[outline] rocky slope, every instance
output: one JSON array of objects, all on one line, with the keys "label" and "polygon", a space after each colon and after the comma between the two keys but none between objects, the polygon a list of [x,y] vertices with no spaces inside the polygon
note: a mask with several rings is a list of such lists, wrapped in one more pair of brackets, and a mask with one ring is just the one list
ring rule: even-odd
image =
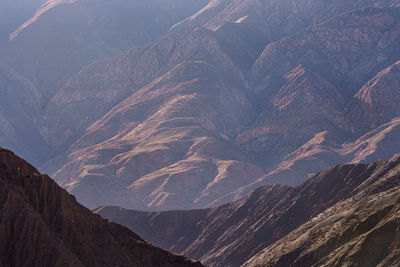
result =
[{"label": "rocky slope", "polygon": [[[101,207],[96,212],[102,216],[122,224],[136,231],[156,244],[180,253],[199,259],[211,266],[239,266],[247,260],[247,266],[338,266],[348,262],[351,266],[374,266],[379,263],[393,266],[400,260],[398,252],[399,237],[398,233],[400,181],[400,154],[388,160],[380,160],[371,164],[339,165],[325,170],[298,187],[292,188],[280,185],[271,185],[260,188],[241,200],[215,208],[202,210],[153,212],[147,213],[115,207]],[[162,231],[167,234],[160,239]]]},{"label": "rocky slope", "polygon": [[191,261],[156,248],[122,226],[104,220],[76,202],[75,198],[70,195],[47,176],[39,174],[37,170],[26,162],[8,150],[0,149],[0,252],[0,266],[7,266],[163,266],[203,266],[199,263]]},{"label": "rocky slope", "polygon": [[356,189],[353,196],[334,205],[310,220],[282,239],[262,251],[248,261],[242,266],[396,266],[400,264],[400,253],[399,249],[400,239],[399,231],[400,219],[400,172],[399,155],[390,160],[377,162],[376,170]]}]

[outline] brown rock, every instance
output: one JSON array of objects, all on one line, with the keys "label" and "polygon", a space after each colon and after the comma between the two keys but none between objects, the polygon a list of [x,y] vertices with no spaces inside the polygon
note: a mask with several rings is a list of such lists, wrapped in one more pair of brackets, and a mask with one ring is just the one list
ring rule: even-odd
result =
[{"label": "brown rock", "polygon": [[42,175],[33,167],[9,151],[1,149],[0,154],[0,259],[2,266],[159,266],[203,266],[199,263],[191,261],[156,248],[122,226],[104,220],[76,202],[75,198],[62,189],[46,175]]}]

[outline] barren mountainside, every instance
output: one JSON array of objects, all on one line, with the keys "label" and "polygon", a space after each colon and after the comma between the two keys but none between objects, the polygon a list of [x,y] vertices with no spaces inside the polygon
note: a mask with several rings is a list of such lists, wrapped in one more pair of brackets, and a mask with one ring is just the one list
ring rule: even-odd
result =
[{"label": "barren mountainside", "polygon": [[69,194],[46,175],[42,175],[33,167],[10,151],[1,149],[0,154],[0,250],[0,266],[128,266],[202,266],[199,262],[194,262],[154,247],[126,228],[102,219],[78,203],[74,197]]}]

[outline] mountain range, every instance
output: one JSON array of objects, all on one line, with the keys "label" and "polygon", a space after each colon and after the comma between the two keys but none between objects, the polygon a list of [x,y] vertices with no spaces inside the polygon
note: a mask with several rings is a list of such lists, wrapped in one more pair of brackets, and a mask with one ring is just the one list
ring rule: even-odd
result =
[{"label": "mountain range", "polygon": [[398,1],[307,1],[282,0],[210,1],[157,0],[147,1],[35,1],[23,6],[24,0],[19,0],[21,6],[4,1],[4,7],[21,15],[7,17],[0,44],[0,90],[5,91],[0,109],[0,142],[50,175],[87,207],[95,208],[101,205],[114,205],[143,210],[193,209],[213,207],[239,199],[259,187],[268,184],[299,185],[314,174],[334,164],[368,162],[400,152],[399,132],[400,114],[399,106],[400,12]]},{"label": "mountain range", "polygon": [[141,212],[113,206],[101,207],[95,211],[103,217],[126,226],[158,246],[198,259],[208,266],[397,266],[400,262],[400,153],[389,160],[380,160],[370,164],[338,165],[324,170],[297,187],[291,187],[283,185],[269,185],[259,188],[240,200],[214,208],[184,211]]},{"label": "mountain range", "polygon": [[228,266],[400,266],[400,0],[130,0],[1,0],[0,9],[0,266]]}]

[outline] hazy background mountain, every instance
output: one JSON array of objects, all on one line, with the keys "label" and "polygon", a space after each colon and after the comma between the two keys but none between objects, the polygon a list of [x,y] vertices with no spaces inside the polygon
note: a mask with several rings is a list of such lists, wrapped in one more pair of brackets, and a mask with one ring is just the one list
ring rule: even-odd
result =
[{"label": "hazy background mountain", "polygon": [[46,2],[46,0],[5,0],[0,2],[0,44],[2,45],[9,40],[9,35],[17,29],[21,25],[31,17],[40,6]]},{"label": "hazy background mountain", "polygon": [[68,77],[77,72],[83,67],[97,59],[115,56],[129,48],[144,45],[159,38],[174,24],[204,5],[206,1],[185,1],[181,0],[163,1],[159,0],[149,1],[127,1],[121,0],[117,1],[73,0],[49,0],[35,15],[31,15],[36,19],[11,38],[2,54],[4,62],[35,84],[46,100],[50,99],[66,81]]},{"label": "hazy background mountain", "polygon": [[[12,26],[5,27],[3,37],[13,33],[0,51],[1,67],[0,90],[5,93],[2,99],[0,141],[3,146],[11,148],[54,177],[64,187],[90,208],[108,204],[146,210],[186,209],[210,207],[238,199],[260,186],[270,183],[297,185],[330,165],[349,162],[364,162],[391,156],[400,150],[398,101],[400,97],[398,66],[400,58],[400,11],[398,1],[302,1],[286,0],[206,1],[162,0],[142,1],[109,1],[77,0],[32,4],[20,16],[7,19]],[[8,3],[10,11],[18,12],[18,2]]]}]

